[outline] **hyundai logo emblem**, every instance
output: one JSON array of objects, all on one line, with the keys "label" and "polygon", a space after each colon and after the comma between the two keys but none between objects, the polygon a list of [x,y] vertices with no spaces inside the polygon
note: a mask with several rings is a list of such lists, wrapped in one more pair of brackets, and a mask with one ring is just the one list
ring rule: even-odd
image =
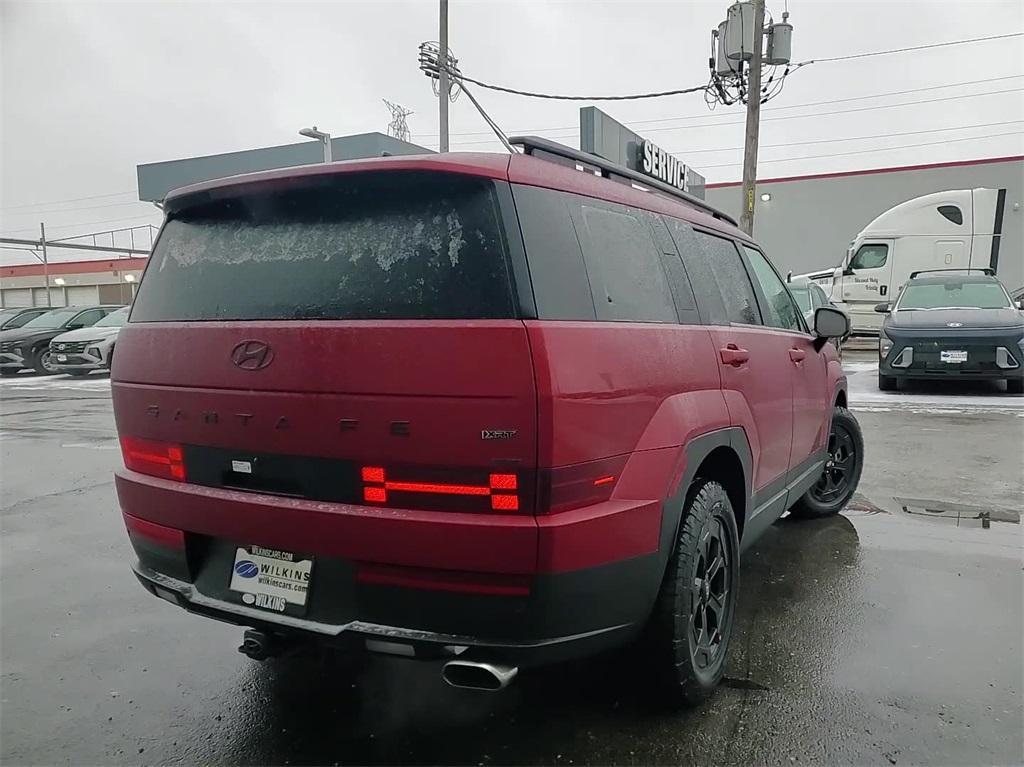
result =
[{"label": "hyundai logo emblem", "polygon": [[232,350],[231,359],[234,365],[242,369],[254,371],[262,369],[270,365],[274,358],[274,354],[270,346],[266,342],[255,340],[245,340],[238,343]]},{"label": "hyundai logo emblem", "polygon": [[950,322],[946,323],[947,328],[948,327],[953,328],[963,327],[963,323],[957,322]]}]

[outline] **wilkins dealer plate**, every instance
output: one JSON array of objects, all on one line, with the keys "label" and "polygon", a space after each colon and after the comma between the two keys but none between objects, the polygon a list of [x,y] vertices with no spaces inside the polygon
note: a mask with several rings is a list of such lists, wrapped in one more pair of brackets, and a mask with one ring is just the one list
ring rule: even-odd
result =
[{"label": "wilkins dealer plate", "polygon": [[958,364],[967,362],[968,358],[968,355],[967,351],[955,350],[942,350],[940,353],[940,361],[943,363]]},{"label": "wilkins dealer plate", "polygon": [[230,589],[241,593],[244,604],[284,613],[287,605],[306,606],[312,566],[312,559],[301,560],[291,553],[254,546],[245,548],[237,547],[231,574]]}]

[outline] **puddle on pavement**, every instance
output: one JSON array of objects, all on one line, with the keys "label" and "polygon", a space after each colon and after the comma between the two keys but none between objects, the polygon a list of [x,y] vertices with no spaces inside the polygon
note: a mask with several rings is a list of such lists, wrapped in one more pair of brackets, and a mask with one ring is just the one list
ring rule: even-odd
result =
[{"label": "puddle on pavement", "polygon": [[972,505],[939,500],[892,497],[891,510],[881,507],[858,492],[847,506],[847,510],[871,515],[880,514],[889,514],[905,516],[921,521],[964,527],[988,529],[994,524],[1020,524],[1021,511],[997,507]]}]

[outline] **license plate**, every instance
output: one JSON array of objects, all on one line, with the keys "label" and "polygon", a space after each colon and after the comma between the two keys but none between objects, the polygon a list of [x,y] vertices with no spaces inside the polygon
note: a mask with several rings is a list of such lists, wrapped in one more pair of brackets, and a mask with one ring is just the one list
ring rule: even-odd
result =
[{"label": "license plate", "polygon": [[300,559],[292,553],[253,546],[236,548],[229,589],[240,593],[243,604],[283,613],[289,604],[305,608],[307,600],[312,566],[312,559]]},{"label": "license plate", "polygon": [[955,350],[942,350],[940,353],[940,361],[943,363],[956,364],[965,363],[968,359],[968,355],[967,351]]},{"label": "license plate", "polygon": [[67,360],[67,355],[65,354],[58,354],[57,357],[57,361],[60,362],[66,362]]}]

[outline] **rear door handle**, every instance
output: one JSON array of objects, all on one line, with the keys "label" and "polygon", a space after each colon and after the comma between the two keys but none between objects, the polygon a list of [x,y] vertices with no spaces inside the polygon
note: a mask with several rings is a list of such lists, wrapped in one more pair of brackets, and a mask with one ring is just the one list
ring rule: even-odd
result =
[{"label": "rear door handle", "polygon": [[734,367],[738,367],[749,361],[749,351],[739,348],[737,345],[729,343],[725,348],[720,349],[720,355],[723,364],[730,365]]},{"label": "rear door handle", "polygon": [[805,359],[806,355],[805,351],[797,348],[793,348],[789,350],[790,359],[795,363],[801,362]]}]

